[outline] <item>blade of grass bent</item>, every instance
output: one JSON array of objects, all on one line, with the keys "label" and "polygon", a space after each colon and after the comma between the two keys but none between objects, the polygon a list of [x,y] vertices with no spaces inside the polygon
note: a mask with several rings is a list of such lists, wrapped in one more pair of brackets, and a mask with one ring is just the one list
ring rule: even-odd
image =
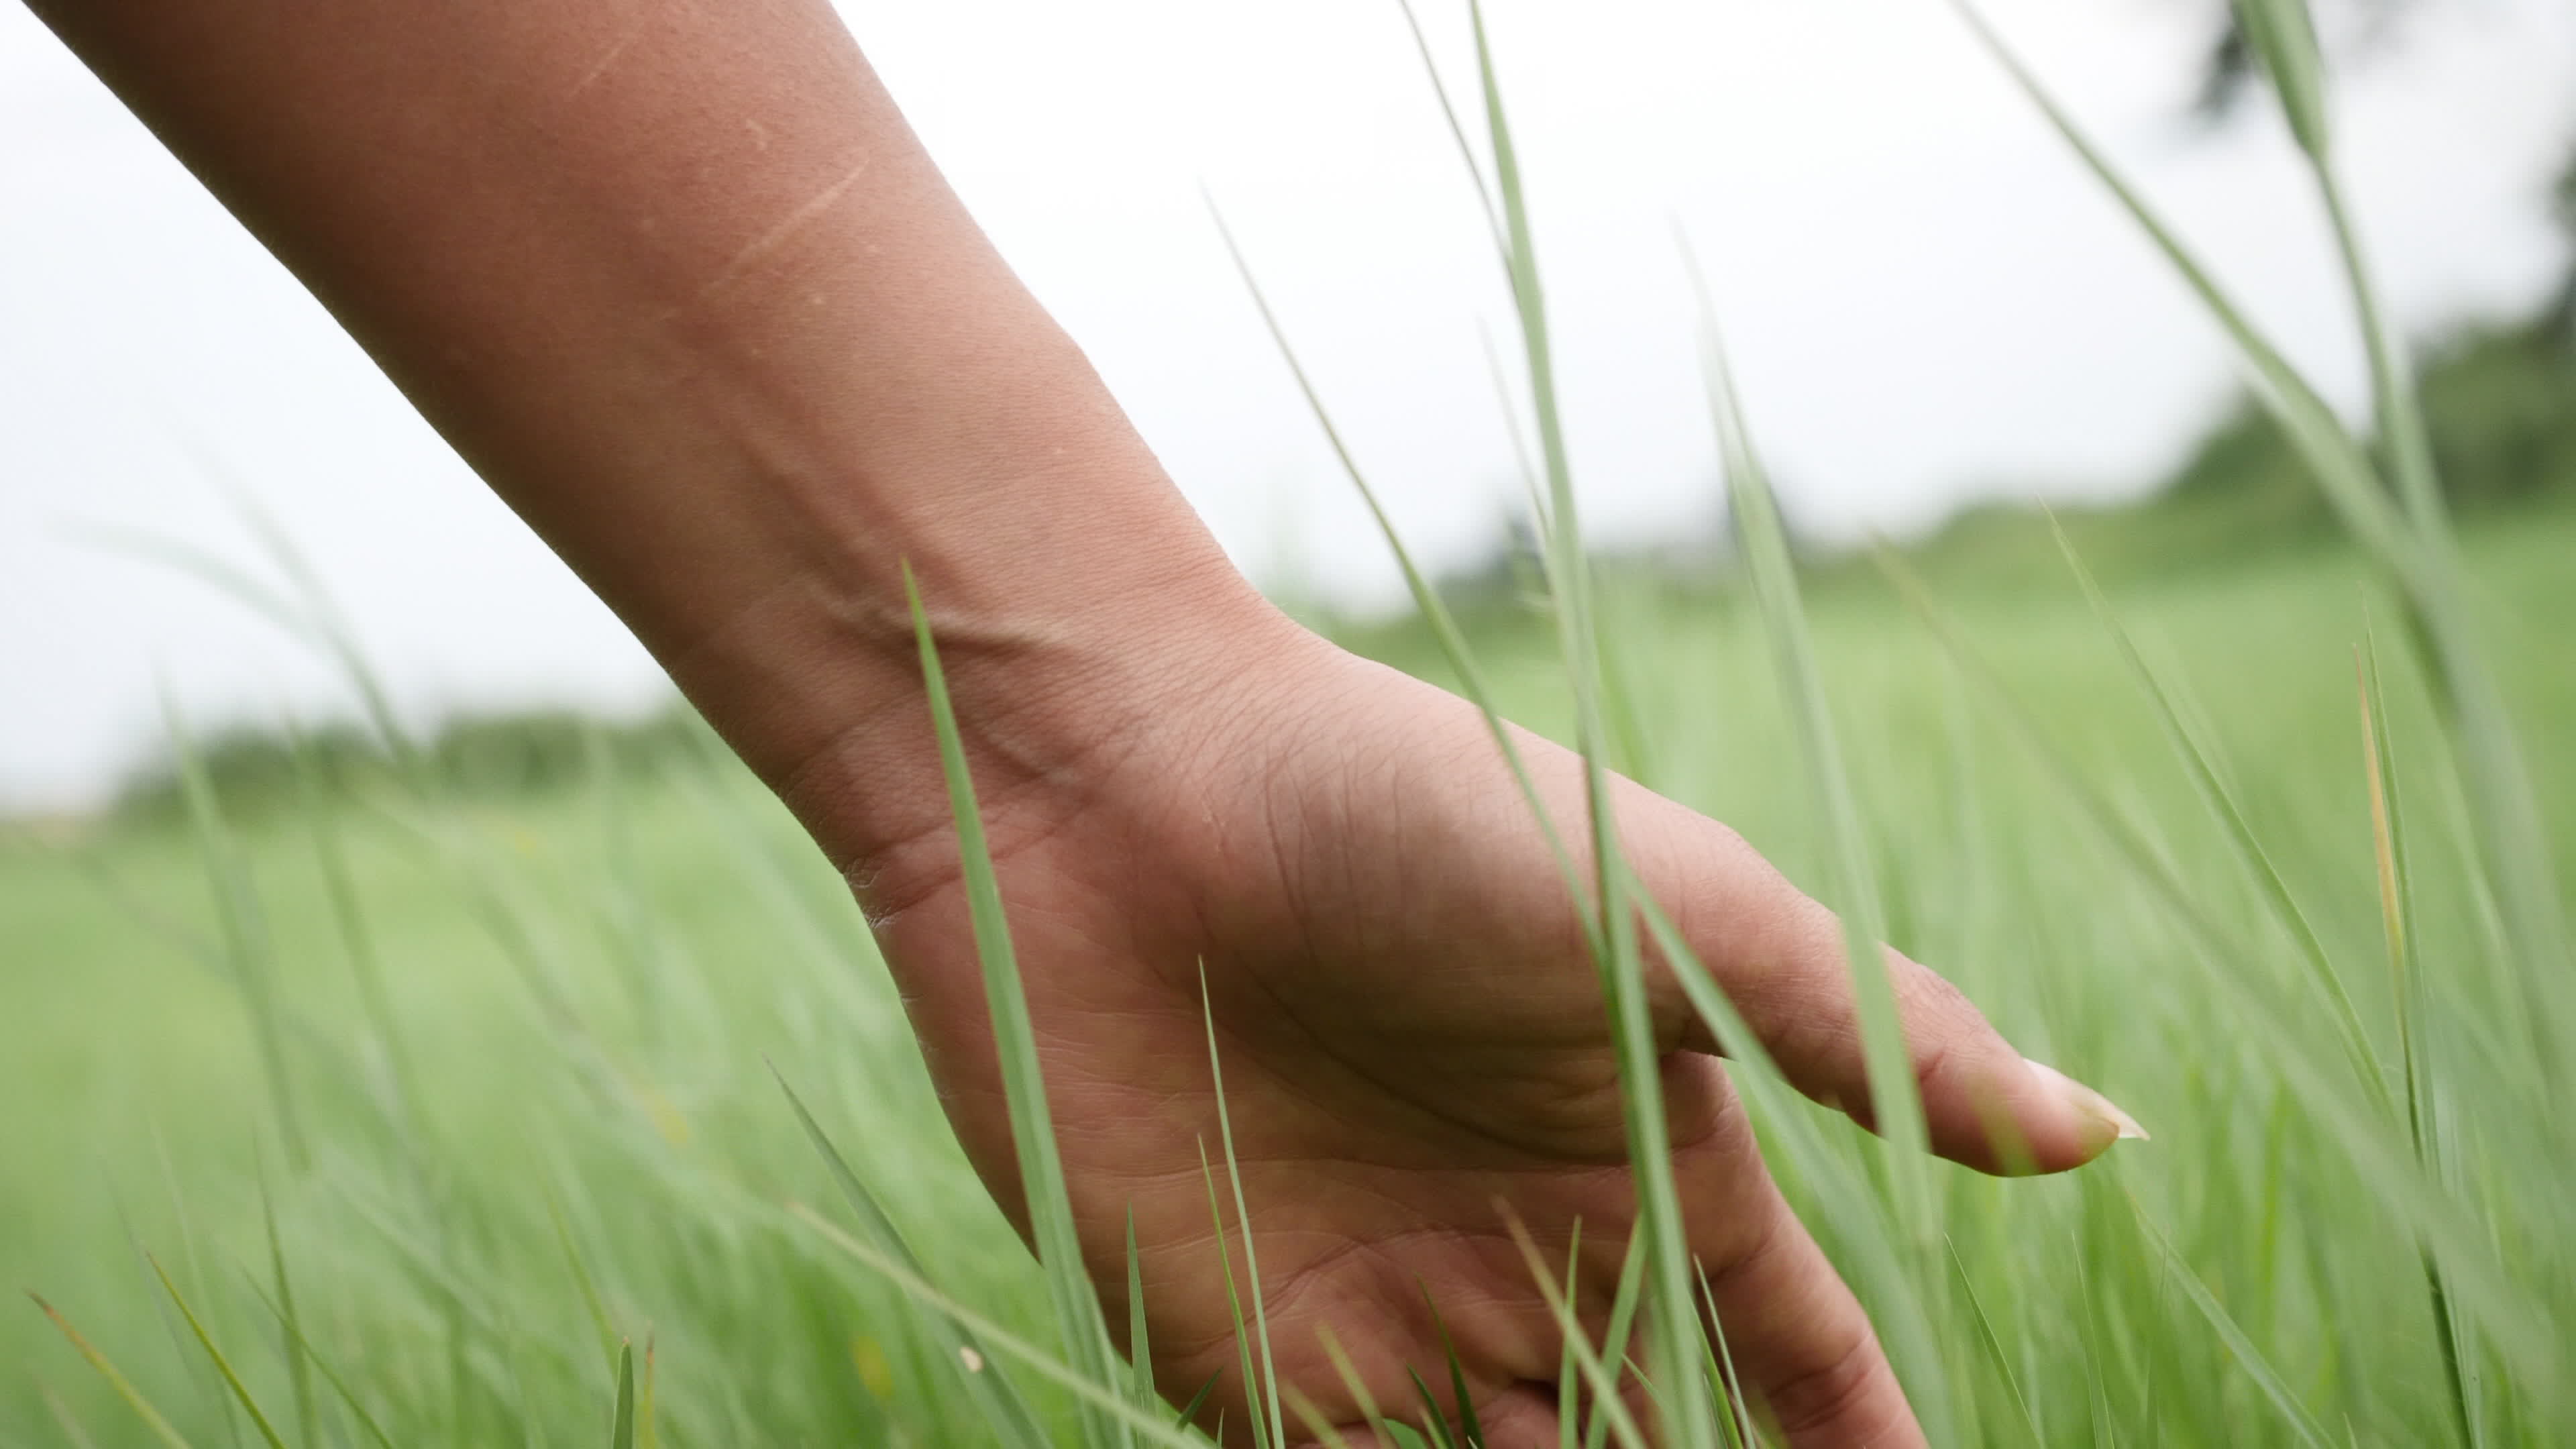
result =
[{"label": "blade of grass bent", "polygon": [[[1106,1328],[1088,1277],[1048,1103],[1034,1031],[958,725],[919,588],[907,562],[904,569],[905,587],[959,843],[973,934],[981,964],[1033,1239],[1071,1363],[1096,1384],[1116,1381]],[[1084,1408],[1086,1443],[1101,1447],[1125,1441],[1094,1408]]]}]

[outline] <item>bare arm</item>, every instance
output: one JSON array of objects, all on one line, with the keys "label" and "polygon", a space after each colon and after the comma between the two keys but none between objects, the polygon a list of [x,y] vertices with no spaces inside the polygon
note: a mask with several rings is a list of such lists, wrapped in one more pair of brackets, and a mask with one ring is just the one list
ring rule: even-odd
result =
[{"label": "bare arm", "polygon": [[[39,0],[37,10],[324,302],[473,466],[612,605],[765,779],[789,789],[841,864],[861,864],[945,818],[923,733],[897,571],[908,557],[961,656],[964,713],[989,742],[987,768],[1079,744],[1022,732],[1119,734],[1121,719],[1061,719],[1032,705],[1154,651],[1160,676],[1081,696],[1136,705],[1176,678],[1169,651],[1220,633],[1281,627],[1222,558],[1074,346],[1021,286],[946,186],[834,14],[820,1],[379,4]],[[1006,660],[1009,683],[988,688],[976,662]]]}]

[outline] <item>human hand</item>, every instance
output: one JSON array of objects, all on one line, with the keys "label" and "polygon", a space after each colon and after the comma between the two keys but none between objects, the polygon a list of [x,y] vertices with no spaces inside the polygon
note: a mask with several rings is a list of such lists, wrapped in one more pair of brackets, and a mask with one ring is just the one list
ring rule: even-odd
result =
[{"label": "human hand", "polygon": [[[1201,677],[1128,711],[1110,736],[1055,760],[1004,747],[987,811],[1085,1255],[1115,1325],[1125,1324],[1125,1223],[1133,1210],[1158,1383],[1177,1396],[1219,1376],[1202,1417],[1240,1440],[1249,1415],[1199,1156],[1218,1136],[1203,1010],[1212,1012],[1278,1373],[1359,1444],[1370,1436],[1318,1338],[1329,1327],[1383,1406],[1412,1403],[1408,1364],[1440,1383],[1444,1349],[1424,1296],[1436,1299],[1493,1449],[1555,1444],[1559,1333],[1496,1204],[1560,1256],[1581,1222],[1576,1312],[1599,1334],[1636,1213],[1615,1055],[1594,967],[1562,874],[1478,712],[1455,696],[1352,656],[1273,616],[1233,644],[1162,673]],[[1712,1043],[1666,972],[1648,978],[1689,1243],[1705,1268],[1738,1370],[1795,1446],[1921,1443],[1921,1436],[1860,1308],[1773,1186]],[[1722,826],[1620,780],[1615,811],[1632,865],[1798,1088],[1829,1104],[1865,1104],[1868,1094],[1840,925]],[[951,833],[935,829],[872,857],[857,878],[969,1158],[1026,1232],[1016,1162]],[[2097,1094],[2025,1062],[1946,981],[1888,953],[1935,1150],[1995,1171],[1998,1111],[2031,1166],[2056,1171],[2090,1160],[2132,1125]],[[1579,839],[1584,789],[1579,758],[1525,734],[1517,743],[1559,828]]]}]

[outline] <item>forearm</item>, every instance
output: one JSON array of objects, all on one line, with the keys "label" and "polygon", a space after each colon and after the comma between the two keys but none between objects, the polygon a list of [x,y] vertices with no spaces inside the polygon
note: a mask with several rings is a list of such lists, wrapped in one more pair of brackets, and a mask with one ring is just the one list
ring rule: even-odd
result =
[{"label": "forearm", "polygon": [[596,3],[367,6],[282,0],[166,5],[37,0],[45,18],[332,310],[469,462],[622,616],[766,779],[830,797],[827,846],[853,859],[911,831],[926,743],[898,576],[909,560],[976,688],[975,655],[1010,661],[1010,680],[966,707],[1021,731],[1052,728],[1028,704],[1111,665],[1109,641],[1256,617],[1258,607],[1117,410],[1083,358],[1013,277],[945,185],[827,5],[796,0],[697,7]]}]

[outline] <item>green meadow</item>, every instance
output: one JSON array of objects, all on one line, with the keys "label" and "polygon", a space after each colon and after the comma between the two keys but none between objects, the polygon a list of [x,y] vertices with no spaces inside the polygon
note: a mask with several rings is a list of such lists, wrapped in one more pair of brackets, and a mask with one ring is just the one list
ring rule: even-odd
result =
[{"label": "green meadow", "polygon": [[[396,1443],[597,1443],[609,1430],[618,1344],[650,1345],[655,1430],[665,1444],[986,1443],[993,1438],[916,1308],[788,1211],[846,1211],[771,1070],[796,1088],[950,1294],[1039,1339],[1049,1330],[1038,1270],[976,1184],[944,1126],[859,913],[789,821],[712,742],[626,764],[606,733],[564,781],[509,790],[350,776],[313,804],[285,785],[245,791],[216,837],[171,817],[8,845],[0,869],[9,1041],[0,1069],[0,1278],[43,1294],[194,1445],[258,1441],[153,1271],[160,1265],[291,1443],[370,1442],[327,1379],[293,1374],[276,1302],[281,1260],[304,1337]],[[2364,1444],[2440,1443],[2449,1432],[2444,1372],[2406,1211],[2284,1077],[2294,1055],[2359,1111],[2326,1005],[2078,586],[2037,542],[2023,571],[1923,559],[1947,614],[2016,700],[1980,687],[1872,569],[1845,564],[1817,586],[1811,622],[1896,944],[1956,977],[2020,1046],[2100,1084],[2156,1134],[2065,1180],[2000,1182],[1933,1166],[1956,1287],[1934,1331],[1965,1443],[2250,1444],[2300,1440],[2183,1284],[2193,1274],[2314,1421]],[[2222,769],[2384,1060],[2397,1051],[2354,651],[2392,643],[2354,554],[2328,541],[2253,563],[2114,583],[2111,605]],[[2515,1004],[2475,998],[2498,983],[2443,755],[2416,688],[2391,681],[2393,748],[2405,782],[2430,1016],[2418,1049],[2437,1064],[2502,1293],[2563,1335],[2524,1344],[2539,1369],[2567,1363],[2564,1169],[2526,1150],[2564,1128],[2489,1116]],[[1827,876],[1756,610],[1735,592],[1611,573],[1601,599],[1624,766],[1734,825],[1805,883]],[[2575,738],[2576,508],[2491,516],[2464,545],[2480,608],[2528,740]],[[144,1424],[31,1303],[0,1316],[0,1436],[31,1444],[146,1443]],[[1499,611],[1469,629],[1511,715],[1562,733],[1570,706],[1543,629]],[[2214,952],[2012,724],[2026,710],[2230,943]],[[2553,1443],[2568,1409],[2486,1349],[2489,1442]],[[2576,826],[2576,754],[2536,749],[2540,796],[2560,840]],[[1887,1151],[1830,1112],[1794,1105],[1809,1131],[1866,1179]],[[1419,630],[1374,628],[1356,643],[1441,678],[1440,656]],[[2247,972],[2290,1011],[2258,1020],[2217,979]],[[274,1015],[283,1092],[263,1071],[262,1016]],[[1023,1373],[1041,1413],[1065,1413],[1065,1397]],[[1809,1210],[1846,1265],[1868,1257]]]}]

